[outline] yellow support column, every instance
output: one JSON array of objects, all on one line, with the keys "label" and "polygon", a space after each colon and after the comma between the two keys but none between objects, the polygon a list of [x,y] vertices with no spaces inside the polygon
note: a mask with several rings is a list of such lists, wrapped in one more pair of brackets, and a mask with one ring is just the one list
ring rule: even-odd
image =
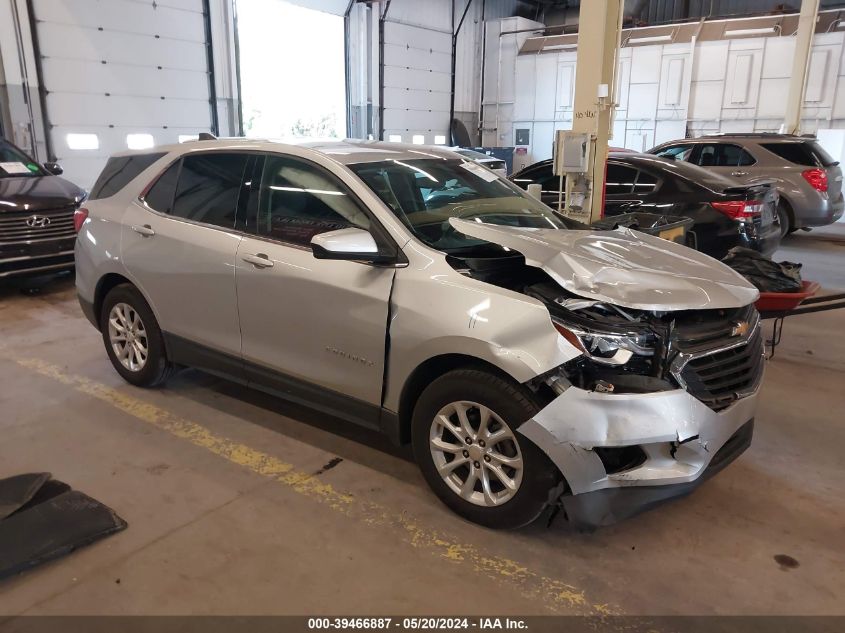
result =
[{"label": "yellow support column", "polygon": [[576,78],[573,120],[573,131],[591,134],[594,140],[591,154],[591,164],[587,176],[590,186],[583,208],[590,211],[590,222],[601,218],[606,163],[609,141],[612,135],[613,110],[615,103],[617,54],[620,45],[624,0],[589,0],[581,3],[579,22]]}]

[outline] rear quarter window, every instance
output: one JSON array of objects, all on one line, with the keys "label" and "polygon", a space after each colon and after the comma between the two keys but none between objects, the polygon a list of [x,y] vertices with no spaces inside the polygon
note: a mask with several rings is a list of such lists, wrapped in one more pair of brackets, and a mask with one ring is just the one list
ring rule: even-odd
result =
[{"label": "rear quarter window", "polygon": [[785,160],[794,164],[812,167],[828,167],[838,164],[817,142],[808,141],[806,142],[796,142],[774,143],[762,144],[763,148]]},{"label": "rear quarter window", "polygon": [[166,153],[151,153],[149,154],[138,154],[129,156],[113,157],[109,159],[93,187],[89,196],[90,201],[113,196],[152,164],[163,157]]}]

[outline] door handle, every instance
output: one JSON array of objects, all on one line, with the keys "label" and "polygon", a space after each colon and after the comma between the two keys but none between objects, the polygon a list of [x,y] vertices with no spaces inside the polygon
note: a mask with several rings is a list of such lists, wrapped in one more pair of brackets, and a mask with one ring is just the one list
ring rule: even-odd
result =
[{"label": "door handle", "polygon": [[253,265],[257,268],[270,268],[274,266],[274,262],[269,259],[267,255],[262,253],[260,253],[253,255],[246,255],[242,256],[242,260]]},{"label": "door handle", "polygon": [[135,225],[131,226],[132,230],[144,237],[150,237],[155,235],[155,232],[149,224],[146,224],[141,226]]},{"label": "door handle", "polygon": [[748,175],[748,172],[740,171],[735,171],[730,174],[735,177],[740,177]]}]

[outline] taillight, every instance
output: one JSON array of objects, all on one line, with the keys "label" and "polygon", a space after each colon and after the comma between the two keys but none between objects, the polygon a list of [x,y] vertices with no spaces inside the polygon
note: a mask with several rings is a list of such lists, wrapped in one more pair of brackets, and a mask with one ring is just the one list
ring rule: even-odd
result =
[{"label": "taillight", "polygon": [[73,215],[75,233],[77,233],[80,231],[83,224],[88,217],[89,213],[87,209],[82,206],[74,211],[74,217]]},{"label": "taillight", "polygon": [[825,170],[817,168],[814,168],[803,171],[802,175],[807,182],[815,189],[820,192],[828,192],[828,177]]},{"label": "taillight", "polygon": [[752,219],[758,217],[762,214],[763,204],[761,201],[756,201],[736,200],[738,201],[711,202],[710,206],[716,210],[734,220],[741,220]]}]

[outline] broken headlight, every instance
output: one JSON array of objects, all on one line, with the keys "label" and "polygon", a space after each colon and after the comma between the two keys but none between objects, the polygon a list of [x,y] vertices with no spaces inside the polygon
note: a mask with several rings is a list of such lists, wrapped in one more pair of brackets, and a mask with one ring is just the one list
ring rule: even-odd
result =
[{"label": "broken headlight", "polygon": [[607,365],[623,365],[629,361],[633,355],[650,356],[654,355],[655,336],[650,332],[627,332],[623,333],[596,331],[553,319],[553,325],[565,339],[595,362]]}]

